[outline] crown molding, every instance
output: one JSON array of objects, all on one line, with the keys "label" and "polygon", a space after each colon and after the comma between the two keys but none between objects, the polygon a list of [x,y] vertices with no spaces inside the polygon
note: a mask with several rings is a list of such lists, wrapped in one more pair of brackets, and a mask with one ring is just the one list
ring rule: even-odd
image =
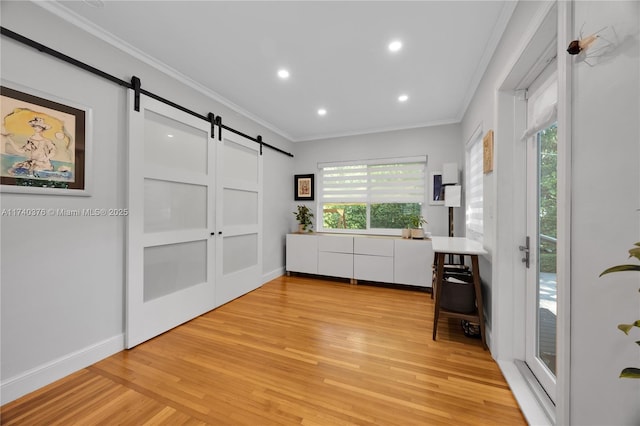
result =
[{"label": "crown molding", "polygon": [[440,126],[446,125],[459,124],[462,120],[454,119],[448,119],[446,120],[442,120],[430,122],[418,123],[406,126],[392,126],[388,127],[372,128],[360,131],[344,132],[331,133],[315,136],[302,137],[291,141],[294,142],[304,142],[345,137],[358,136],[371,134],[415,129],[420,128]]}]

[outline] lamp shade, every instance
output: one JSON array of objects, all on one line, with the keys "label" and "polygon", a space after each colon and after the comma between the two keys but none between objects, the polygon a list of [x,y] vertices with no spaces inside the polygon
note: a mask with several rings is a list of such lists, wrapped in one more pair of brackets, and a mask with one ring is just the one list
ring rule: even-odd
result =
[{"label": "lamp shade", "polygon": [[457,163],[443,163],[442,182],[443,185],[449,185],[453,184],[454,185],[459,183],[458,178],[459,173],[458,172],[458,167]]},{"label": "lamp shade", "polygon": [[461,207],[461,185],[449,185],[445,187],[445,206],[450,207]]}]

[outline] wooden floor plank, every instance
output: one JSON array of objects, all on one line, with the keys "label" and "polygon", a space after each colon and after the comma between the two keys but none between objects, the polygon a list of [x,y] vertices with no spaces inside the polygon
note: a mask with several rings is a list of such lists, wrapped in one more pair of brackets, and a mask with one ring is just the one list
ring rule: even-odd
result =
[{"label": "wooden floor plank", "polygon": [[343,283],[302,276],[283,276],[244,296],[130,350],[121,352],[2,407],[0,421],[1,425],[71,424],[176,425],[427,425],[527,424],[497,366],[479,340],[465,337],[457,320],[441,321],[436,342],[431,339],[433,319],[433,301],[425,291]]}]

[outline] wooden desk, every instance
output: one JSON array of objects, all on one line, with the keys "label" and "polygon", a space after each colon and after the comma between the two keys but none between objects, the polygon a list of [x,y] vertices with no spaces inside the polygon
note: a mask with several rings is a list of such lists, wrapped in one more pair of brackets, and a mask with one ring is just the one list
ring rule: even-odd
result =
[{"label": "wooden desk", "polygon": [[[479,242],[465,238],[455,237],[432,237],[432,244],[434,252],[434,261],[436,265],[436,289],[433,334],[433,340],[436,340],[437,327],[439,316],[456,318],[479,323],[483,348],[487,350],[485,331],[485,326],[483,310],[483,303],[478,262],[478,255],[483,255],[488,253]],[[471,259],[473,283],[475,291],[476,302],[477,308],[475,313],[465,314],[451,311],[440,307],[442,283],[444,273],[445,255],[454,255],[469,256]]]}]

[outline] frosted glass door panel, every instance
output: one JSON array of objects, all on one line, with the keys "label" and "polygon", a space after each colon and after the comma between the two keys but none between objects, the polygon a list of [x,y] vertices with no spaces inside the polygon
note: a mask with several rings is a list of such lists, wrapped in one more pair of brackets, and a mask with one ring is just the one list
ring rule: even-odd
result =
[{"label": "frosted glass door panel", "polygon": [[245,225],[256,225],[258,222],[258,193],[254,192],[230,189],[224,189],[224,198],[225,202],[223,207],[224,213],[224,222],[226,226]]},{"label": "frosted glass door panel", "polygon": [[144,179],[144,233],[191,229],[207,228],[207,187],[203,186],[152,179]]},{"label": "frosted glass door panel", "polygon": [[207,245],[206,241],[193,242],[144,248],[144,298],[145,302],[164,296],[207,281]]},{"label": "frosted glass door panel", "polygon": [[193,173],[207,174],[208,170],[208,133],[148,110],[145,112],[144,137],[144,147],[145,163]]},{"label": "frosted glass door panel", "polygon": [[239,235],[238,236],[228,237],[224,238],[223,259],[223,274],[225,275],[258,265],[258,234]]},{"label": "frosted glass door panel", "polygon": [[219,217],[216,203],[217,189],[217,154],[221,148],[211,137],[211,123],[144,95],[139,98],[139,110],[135,109],[134,93],[130,90],[128,98],[129,112],[128,118],[129,136],[127,172],[129,214],[127,218],[126,334],[125,345],[129,349],[200,315],[216,307],[215,281],[222,259],[221,242],[222,236],[215,227]]},{"label": "frosted glass door panel", "polygon": [[242,181],[258,184],[259,168],[258,163],[259,153],[255,150],[243,146],[225,139],[223,174],[226,179]]},{"label": "frosted glass door panel", "polygon": [[222,202],[218,204],[219,208],[218,213],[223,238],[216,240],[223,245],[218,249],[221,254],[221,267],[217,269],[221,279],[216,283],[216,304],[220,305],[243,295],[259,287],[261,283],[262,271],[262,157],[260,153],[260,145],[239,135],[227,134],[221,146],[222,155],[218,156],[219,183],[218,194]]}]

